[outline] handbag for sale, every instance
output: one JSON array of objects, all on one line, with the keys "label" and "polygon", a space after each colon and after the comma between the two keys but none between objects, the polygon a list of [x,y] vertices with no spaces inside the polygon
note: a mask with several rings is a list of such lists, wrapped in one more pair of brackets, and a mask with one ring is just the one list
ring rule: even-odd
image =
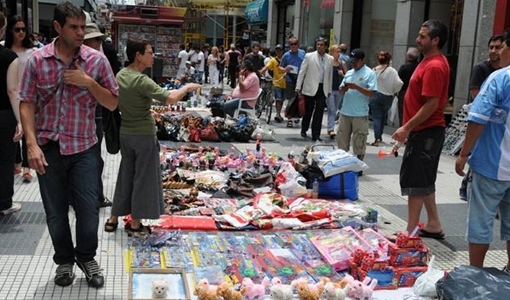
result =
[{"label": "handbag for sale", "polygon": [[195,142],[200,143],[201,141],[201,132],[200,128],[194,127],[189,129],[190,134],[189,135],[189,141],[191,142]]},{"label": "handbag for sale", "polygon": [[210,141],[215,142],[220,140],[219,136],[214,125],[209,124],[208,126],[200,131],[200,137],[202,141]]}]

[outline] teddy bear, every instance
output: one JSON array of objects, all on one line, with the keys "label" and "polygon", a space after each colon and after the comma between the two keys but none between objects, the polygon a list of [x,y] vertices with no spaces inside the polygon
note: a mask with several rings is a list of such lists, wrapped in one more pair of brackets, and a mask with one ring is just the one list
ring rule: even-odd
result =
[{"label": "teddy bear", "polygon": [[198,299],[201,300],[218,300],[218,296],[216,292],[217,291],[211,291],[208,287],[198,284],[197,286],[196,284],[194,291],[194,295],[198,296]]},{"label": "teddy bear", "polygon": [[242,287],[244,287],[246,291],[245,294],[248,299],[251,300],[256,298],[261,299],[265,296],[266,291],[265,291],[267,286],[268,288],[269,284],[269,278],[265,277],[262,282],[261,284],[254,284],[253,281],[249,278],[247,277],[243,279],[242,283]]},{"label": "teddy bear", "polygon": [[320,297],[324,289],[323,285],[318,285],[316,290],[312,290],[308,284],[303,282],[299,282],[298,284],[297,282],[296,289],[297,293],[300,300],[319,300]]},{"label": "teddy bear", "polygon": [[302,277],[292,281],[291,284],[292,287],[297,289],[297,286],[301,283],[302,283],[306,284],[311,291],[316,291],[320,289],[318,288],[323,288],[325,283],[330,281],[330,279],[328,278],[324,278],[324,277],[318,282],[309,284],[307,278]]},{"label": "teddy bear", "polygon": [[277,277],[273,277],[271,281],[272,286],[270,288],[270,294],[272,299],[277,300],[292,300],[293,298],[292,286],[283,284],[282,283],[281,279]]},{"label": "teddy bear", "polygon": [[234,290],[230,289],[227,283],[223,283],[217,287],[217,295],[223,297],[224,300],[242,300],[246,290],[244,287],[239,291]]},{"label": "teddy bear", "polygon": [[169,289],[169,286],[168,281],[163,278],[161,278],[153,281],[151,286],[152,294],[152,298],[160,299],[164,299],[167,298],[167,293]]}]

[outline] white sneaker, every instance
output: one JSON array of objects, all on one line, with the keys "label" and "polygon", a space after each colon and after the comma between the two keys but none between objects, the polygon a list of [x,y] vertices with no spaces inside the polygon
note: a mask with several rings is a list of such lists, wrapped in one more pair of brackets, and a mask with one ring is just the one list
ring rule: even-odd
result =
[{"label": "white sneaker", "polygon": [[19,203],[13,203],[11,207],[7,209],[0,211],[0,214],[3,215],[8,215],[21,210],[21,204]]}]

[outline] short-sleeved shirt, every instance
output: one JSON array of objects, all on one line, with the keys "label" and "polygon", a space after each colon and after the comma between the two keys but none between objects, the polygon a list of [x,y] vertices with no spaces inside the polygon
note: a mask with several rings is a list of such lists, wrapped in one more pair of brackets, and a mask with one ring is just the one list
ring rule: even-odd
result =
[{"label": "short-sleeved shirt", "polygon": [[117,79],[119,86],[119,95],[118,99],[121,116],[121,124],[120,133],[127,135],[156,135],[155,122],[150,111],[153,99],[163,103],[165,103],[168,96],[169,92],[158,85],[150,78],[146,75],[132,68],[128,67],[121,70],[117,75]]},{"label": "short-sleeved shirt", "polygon": [[[242,93],[238,84],[233,91],[232,95],[232,99],[233,98],[245,99],[254,98],[258,96],[260,86],[258,77],[255,72],[251,72],[249,75],[244,78],[243,83],[245,89],[244,93],[243,91]],[[248,104],[253,108],[256,102],[256,98],[255,100],[249,101],[248,100]]]},{"label": "short-sleeved shirt", "polygon": [[181,50],[178,55],[178,58],[182,59],[181,60],[179,67],[179,68],[183,69],[186,68],[186,62],[188,59],[188,54],[185,50]]},{"label": "short-sleeved shirt", "polygon": [[429,127],[438,126],[445,127],[444,113],[443,109],[448,99],[448,93],[450,74],[450,69],[446,58],[443,54],[439,54],[422,60],[412,75],[407,91],[404,98],[404,113],[403,124],[406,124],[420,109],[425,103],[428,98],[439,98],[439,104],[437,108],[429,118],[421,124],[415,127],[412,131],[415,132]]},{"label": "short-sleeved shirt", "polygon": [[295,74],[293,73],[289,73],[286,77],[286,81],[289,83],[295,82],[299,73],[299,70],[306,54],[304,50],[300,49],[299,48],[297,52],[295,52],[287,51],[283,56],[281,61],[280,64],[281,67],[294,66],[297,68]]},{"label": "short-sleeved shirt", "polygon": [[[481,86],[484,81],[490,74],[496,70],[490,63],[489,61],[484,61],[479,63],[474,66],[471,73],[470,84],[470,90],[473,89],[480,89]],[[470,94],[469,99],[471,103],[472,99]]]},{"label": "short-sleeved shirt", "polygon": [[510,67],[506,67],[492,73],[483,84],[469,111],[467,121],[485,125],[484,130],[476,142],[468,161],[471,168],[478,173],[495,180],[510,181],[510,137],[507,133],[510,129],[509,119],[510,103]]},{"label": "short-sleeved shirt", "polygon": [[284,78],[283,77],[285,76],[285,72],[280,70],[279,67],[280,64],[275,56],[269,60],[269,61],[266,66],[268,69],[273,71],[273,85],[274,87],[285,88],[286,86],[286,82]]},{"label": "short-sleeved shirt", "polygon": [[[191,56],[190,61],[195,63],[195,67],[196,71],[201,72],[205,71],[204,70],[205,63],[204,54],[201,50],[199,53],[194,52]],[[196,63],[200,60],[200,64]]]},{"label": "short-sleeved shirt", "polygon": [[261,55],[253,53],[249,53],[251,54],[246,55],[244,59],[250,61],[253,65],[255,71],[257,72],[261,70],[264,66],[264,59]]},{"label": "short-sleeved shirt", "polygon": [[408,62],[402,65],[401,65],[398,71],[398,74],[403,83],[402,90],[406,90],[408,87],[410,79],[415,70],[418,65],[418,62]]},{"label": "short-sleeved shirt", "polygon": [[55,50],[57,40],[34,52],[29,58],[24,69],[19,96],[20,101],[36,104],[35,121],[36,137],[39,145],[43,145],[51,141],[59,141],[61,155],[69,155],[82,152],[94,146],[97,142],[95,119],[95,109],[98,102],[86,88],[64,83],[64,72],[69,69],[75,69],[75,61],[78,61],[82,70],[114,95],[118,95],[118,86],[108,60],[102,53],[86,46],[82,45],[73,59],[70,65],[65,65]]},{"label": "short-sleeved shirt", "polygon": [[[364,95],[360,92],[354,89],[348,89],[345,93],[342,106],[340,113],[343,115],[351,117],[364,117],[369,115],[369,107],[370,97]],[[358,70],[352,69],[347,72],[339,88],[342,88],[347,83],[353,83],[373,91],[377,91],[377,78],[374,71],[365,65]]]}]

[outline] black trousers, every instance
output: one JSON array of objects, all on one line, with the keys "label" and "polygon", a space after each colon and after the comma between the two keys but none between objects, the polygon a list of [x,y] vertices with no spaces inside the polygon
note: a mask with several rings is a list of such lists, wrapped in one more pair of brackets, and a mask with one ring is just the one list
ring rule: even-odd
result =
[{"label": "black trousers", "polygon": [[235,88],[236,86],[236,68],[234,67],[230,67],[229,65],[228,71],[230,82],[230,86],[231,88]]},{"label": "black trousers", "polygon": [[98,145],[97,149],[99,158],[98,161],[98,169],[99,177],[98,175],[99,181],[98,179],[99,191],[98,196],[99,196],[98,200],[99,200],[101,204],[104,200],[102,174],[104,166],[104,161],[101,155],[101,146],[103,139],[104,134],[103,129],[103,119],[101,118],[97,118],[95,119],[96,127],[96,133],[98,141],[97,145]]},{"label": "black trousers", "polygon": [[[322,125],[322,121],[324,113],[326,99],[326,95],[324,95],[323,84],[319,84],[317,92],[314,96],[305,96],[305,114],[302,120],[302,127],[301,132],[305,134],[310,126],[310,121],[311,123],[312,140],[320,137],[320,134]],[[311,119],[313,115],[313,120]]]},{"label": "black trousers", "polygon": [[9,208],[12,206],[14,191],[14,167],[16,152],[16,144],[13,139],[16,129],[17,122],[12,110],[1,110],[0,113],[0,210],[4,210]]}]

